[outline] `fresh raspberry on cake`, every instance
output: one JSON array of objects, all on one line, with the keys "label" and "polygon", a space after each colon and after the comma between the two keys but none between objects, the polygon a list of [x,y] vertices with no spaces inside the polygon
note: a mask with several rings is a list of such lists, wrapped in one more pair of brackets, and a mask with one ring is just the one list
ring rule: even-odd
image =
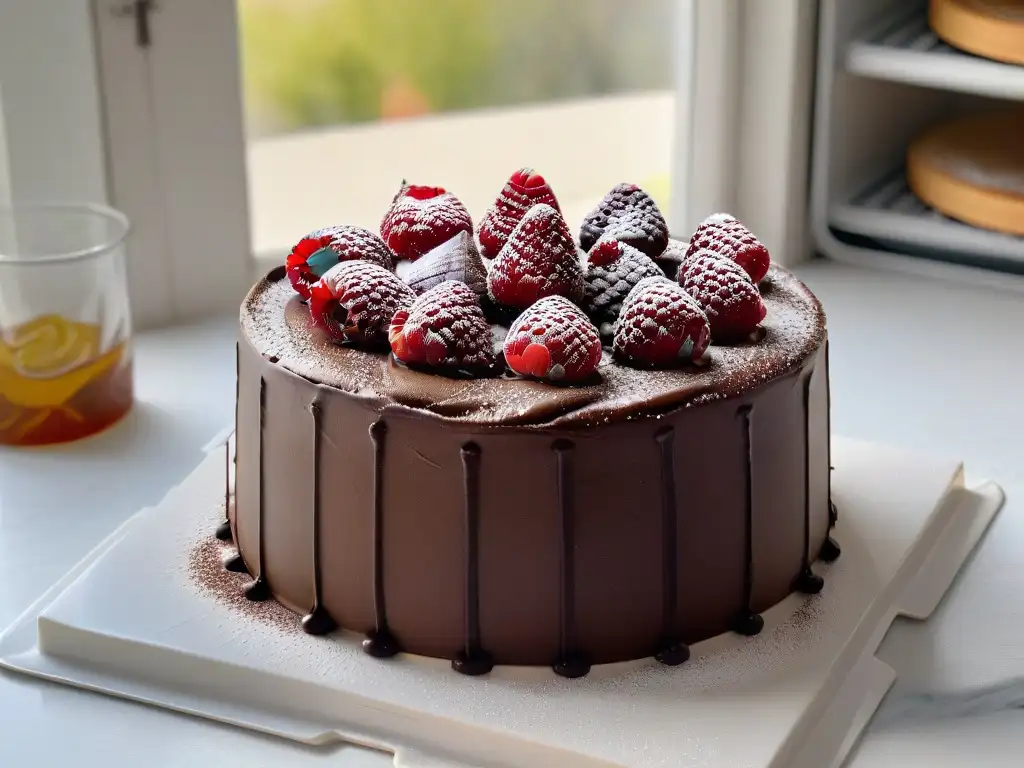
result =
[{"label": "fresh raspberry on cake", "polygon": [[464,283],[479,297],[485,296],[487,292],[487,271],[471,233],[461,232],[453,238],[437,247],[409,266],[404,275],[405,281],[418,295],[448,280],[456,280]]},{"label": "fresh raspberry on cake", "polygon": [[529,168],[522,168],[512,175],[505,185],[494,203],[487,211],[479,223],[478,236],[483,256],[489,259],[496,257],[512,232],[528,211],[534,206],[542,203],[560,211],[558,202],[550,186],[542,176]]},{"label": "fresh raspberry on cake", "polygon": [[443,282],[419,296],[409,309],[396,312],[390,325],[389,340],[395,358],[411,367],[428,367],[442,373],[488,374],[496,364],[491,329],[484,315],[476,294],[463,282],[451,280]]},{"label": "fresh raspberry on cake", "polygon": [[553,295],[561,295],[578,304],[584,299],[584,279],[577,247],[560,212],[546,204],[538,204],[529,210],[513,231],[492,264],[488,277],[489,294],[496,303],[519,309],[525,309],[541,299]]},{"label": "fresh raspberry on cake", "polygon": [[331,268],[342,261],[361,260],[372,262],[390,271],[394,269],[394,255],[391,250],[378,235],[361,227],[342,225],[318,230],[308,235],[298,242],[286,259],[286,273],[294,289],[303,299],[308,300],[310,296],[310,288]]},{"label": "fresh raspberry on cake", "polygon": [[598,326],[602,337],[610,337],[613,332],[613,324],[619,315],[623,301],[633,288],[643,279],[649,277],[662,277],[663,273],[651,259],[633,247],[619,242],[610,236],[605,236],[594,245],[589,254],[589,265],[585,274],[586,288],[585,305],[590,316]]},{"label": "fresh raspberry on cake", "polygon": [[643,190],[634,184],[621,183],[615,186],[585,218],[580,231],[580,246],[587,251],[606,233],[614,234],[619,241],[631,245],[652,258],[658,256],[665,250],[668,240],[668,229],[667,224],[655,201]]},{"label": "fresh raspberry on cake", "polygon": [[384,217],[380,228],[382,237],[400,259],[414,260],[451,239],[460,232],[473,233],[473,224],[469,213],[461,201],[452,194],[440,187],[409,185],[404,182]]},{"label": "fresh raspberry on cake", "polygon": [[612,233],[604,236],[598,240],[586,255],[586,260],[589,266],[606,266],[619,259],[622,255],[624,246]]},{"label": "fresh raspberry on cake", "polygon": [[617,357],[635,366],[661,368],[699,360],[707,349],[711,336],[708,318],[694,299],[676,283],[663,276],[643,278],[626,298],[615,326],[613,349]]},{"label": "fresh raspberry on cake", "polygon": [[710,323],[714,341],[718,343],[738,341],[750,336],[766,315],[766,308],[757,287],[746,272],[735,262],[710,250],[696,251],[682,266],[679,277],[682,288],[698,302],[706,314]]},{"label": "fresh raspberry on cake", "polygon": [[706,249],[735,261],[750,277],[756,285],[766,276],[770,263],[770,256],[767,249],[748,228],[734,217],[728,214],[719,213],[706,218],[697,228],[692,236],[686,256],[688,258],[700,250]]},{"label": "fresh raspberry on cake", "polygon": [[393,273],[376,264],[364,261],[344,261],[330,269],[311,289],[310,309],[313,322],[337,343],[350,343],[365,349],[387,348],[388,326],[395,313],[410,306],[415,299],[415,293]]},{"label": "fresh raspberry on cake", "polygon": [[537,302],[519,316],[509,329],[504,342],[505,361],[510,369],[523,376],[568,383],[581,381],[593,375],[597,370],[602,351],[601,344],[597,331],[584,312],[563,296],[550,296]]},{"label": "fresh raspberry on cake", "polygon": [[674,280],[677,279],[680,267],[685,260],[689,244],[670,237],[666,248],[663,253],[653,259],[665,275]]}]

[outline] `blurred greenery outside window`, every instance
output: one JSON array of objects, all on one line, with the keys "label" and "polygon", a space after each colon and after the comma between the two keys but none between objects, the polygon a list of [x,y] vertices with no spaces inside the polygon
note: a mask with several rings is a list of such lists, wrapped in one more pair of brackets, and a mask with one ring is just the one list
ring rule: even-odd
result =
[{"label": "blurred greenery outside window", "polygon": [[248,135],[254,137],[325,126],[354,124],[440,113],[589,98],[633,92],[670,90],[672,86],[672,35],[675,0],[238,0]]}]

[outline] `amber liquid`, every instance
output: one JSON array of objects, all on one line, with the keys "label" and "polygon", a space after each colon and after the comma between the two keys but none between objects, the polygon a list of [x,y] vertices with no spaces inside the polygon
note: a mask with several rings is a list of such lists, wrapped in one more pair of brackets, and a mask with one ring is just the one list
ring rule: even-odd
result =
[{"label": "amber liquid", "polygon": [[104,430],[122,418],[131,407],[133,396],[131,360],[126,339],[102,350],[100,326],[72,321],[57,315],[45,315],[12,329],[4,329],[0,337],[0,445],[32,446],[70,442]]}]

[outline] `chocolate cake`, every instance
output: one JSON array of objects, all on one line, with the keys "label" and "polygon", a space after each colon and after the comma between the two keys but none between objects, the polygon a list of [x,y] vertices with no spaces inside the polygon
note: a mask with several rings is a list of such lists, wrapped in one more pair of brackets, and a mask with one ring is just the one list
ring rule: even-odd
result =
[{"label": "chocolate cake", "polygon": [[[241,310],[234,471],[228,473],[227,518],[218,535],[236,541],[239,555],[226,565],[253,575],[245,594],[253,600],[273,598],[301,616],[302,627],[312,634],[362,635],[364,649],[376,658],[408,653],[450,660],[459,673],[484,674],[496,664],[549,666],[565,677],[583,676],[591,665],[653,656],[669,666],[686,661],[690,644],[728,631],[754,636],[764,625],[759,614],[795,591],[815,594],[824,584],[811,565],[839,554],[829,534],[835,516],[830,501],[828,352],[824,312],[812,293],[788,271],[768,264],[767,252],[734,218],[714,216],[687,242],[662,243],[636,218],[652,215],[648,197],[631,217],[602,206],[582,227],[591,251],[569,250],[555,196],[540,176],[525,169],[513,176],[471,240],[460,204],[441,200],[448,213],[436,217],[428,201],[452,195],[436,188],[403,187],[365,257],[345,227],[322,230],[303,239],[284,267],[274,270],[252,289]],[[651,255],[637,247],[675,249],[678,280],[636,266]],[[397,263],[413,261],[416,290],[399,281],[379,255],[385,242]],[[613,301],[603,300],[617,259],[631,259]],[[401,217],[445,222],[440,237],[429,226],[394,228]],[[606,201],[638,198],[621,184]],[[600,270],[604,288],[588,289],[587,280]],[[477,243],[496,256],[484,269]]]}]

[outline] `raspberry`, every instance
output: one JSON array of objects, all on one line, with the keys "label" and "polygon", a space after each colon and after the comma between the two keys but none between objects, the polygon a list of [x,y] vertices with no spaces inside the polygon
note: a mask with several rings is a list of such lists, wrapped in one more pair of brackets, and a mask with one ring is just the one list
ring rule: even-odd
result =
[{"label": "raspberry", "polygon": [[452,374],[461,373],[479,375],[489,373],[496,363],[490,326],[485,318],[476,295],[462,282],[452,280],[443,282],[418,297],[409,309],[396,312],[390,326],[389,338],[395,358],[411,367],[422,366]]},{"label": "raspberry", "polygon": [[394,254],[381,238],[371,231],[356,226],[342,225],[318,230],[304,237],[292,250],[286,260],[286,273],[293,287],[304,300],[309,300],[311,288],[330,268],[343,261],[352,260],[362,260],[374,263],[388,270],[394,270]]},{"label": "raspberry", "polygon": [[597,331],[582,310],[562,296],[550,296],[537,302],[523,313],[509,329],[504,342],[505,361],[510,369],[523,376],[562,382],[577,382],[592,376],[597,370],[602,351],[601,344]]},{"label": "raspberry", "polygon": [[587,261],[589,265],[596,266],[607,266],[621,257],[623,252],[624,247],[622,243],[612,235],[605,235],[596,242],[587,255]]},{"label": "raspberry", "polygon": [[635,184],[619,184],[613,188],[585,218],[580,231],[580,246],[588,252],[601,236],[607,232],[615,235],[619,241],[631,245],[652,258],[661,254],[665,249],[668,239],[668,229],[665,219],[652,198]]},{"label": "raspberry", "polygon": [[386,348],[388,324],[397,311],[411,305],[415,298],[413,291],[391,272],[376,264],[359,260],[342,262],[330,269],[311,289],[310,308],[313,322],[337,343],[351,343],[365,349]]},{"label": "raspberry", "polygon": [[566,223],[559,212],[547,204],[538,204],[529,210],[513,231],[492,265],[488,278],[489,293],[493,300],[510,307],[525,309],[540,299],[552,295],[563,295],[578,305],[584,298],[584,281],[578,250]]},{"label": "raspberry", "polygon": [[756,285],[766,276],[770,263],[770,256],[768,250],[746,226],[729,214],[715,214],[705,219],[697,228],[691,238],[686,257],[688,258],[699,250],[706,249],[728,258],[739,264]]},{"label": "raspberry", "polygon": [[[600,329],[601,336],[607,338],[612,335],[614,322],[618,318],[622,304],[629,292],[643,279],[649,277],[664,277],[663,273],[651,259],[631,246],[622,244],[606,236],[592,248],[589,255],[590,265],[585,275],[586,287],[586,300],[585,305],[590,316]],[[615,252],[622,254],[616,257],[610,257]]]},{"label": "raspberry", "polygon": [[487,272],[471,234],[462,231],[458,235],[434,249],[409,266],[404,276],[406,282],[416,293],[421,294],[447,280],[456,280],[464,283],[478,296],[485,296],[487,292]]},{"label": "raspberry", "polygon": [[688,244],[674,239],[670,238],[664,252],[653,259],[665,275],[674,280],[677,279],[680,266],[685,261]]},{"label": "raspberry", "polygon": [[535,205],[545,203],[560,212],[559,204],[551,188],[542,176],[529,168],[523,168],[512,175],[499,194],[493,205],[489,208],[480,221],[478,235],[482,254],[489,259],[495,258],[516,226],[530,209]]},{"label": "raspberry", "polygon": [[711,333],[707,316],[693,299],[675,282],[661,276],[642,279],[625,300],[615,328],[613,349],[616,356],[636,366],[645,367],[666,367],[689,361],[698,361],[707,349]]},{"label": "raspberry", "polygon": [[756,285],[739,265],[727,258],[709,250],[699,250],[683,263],[679,276],[679,280],[684,290],[694,298],[706,313],[711,326],[713,339],[717,343],[737,341],[749,336],[766,315],[766,309]]},{"label": "raspberry", "polygon": [[464,231],[472,234],[473,226],[470,215],[461,201],[443,188],[409,185],[404,182],[381,223],[380,230],[383,238],[400,259],[414,260]]}]

